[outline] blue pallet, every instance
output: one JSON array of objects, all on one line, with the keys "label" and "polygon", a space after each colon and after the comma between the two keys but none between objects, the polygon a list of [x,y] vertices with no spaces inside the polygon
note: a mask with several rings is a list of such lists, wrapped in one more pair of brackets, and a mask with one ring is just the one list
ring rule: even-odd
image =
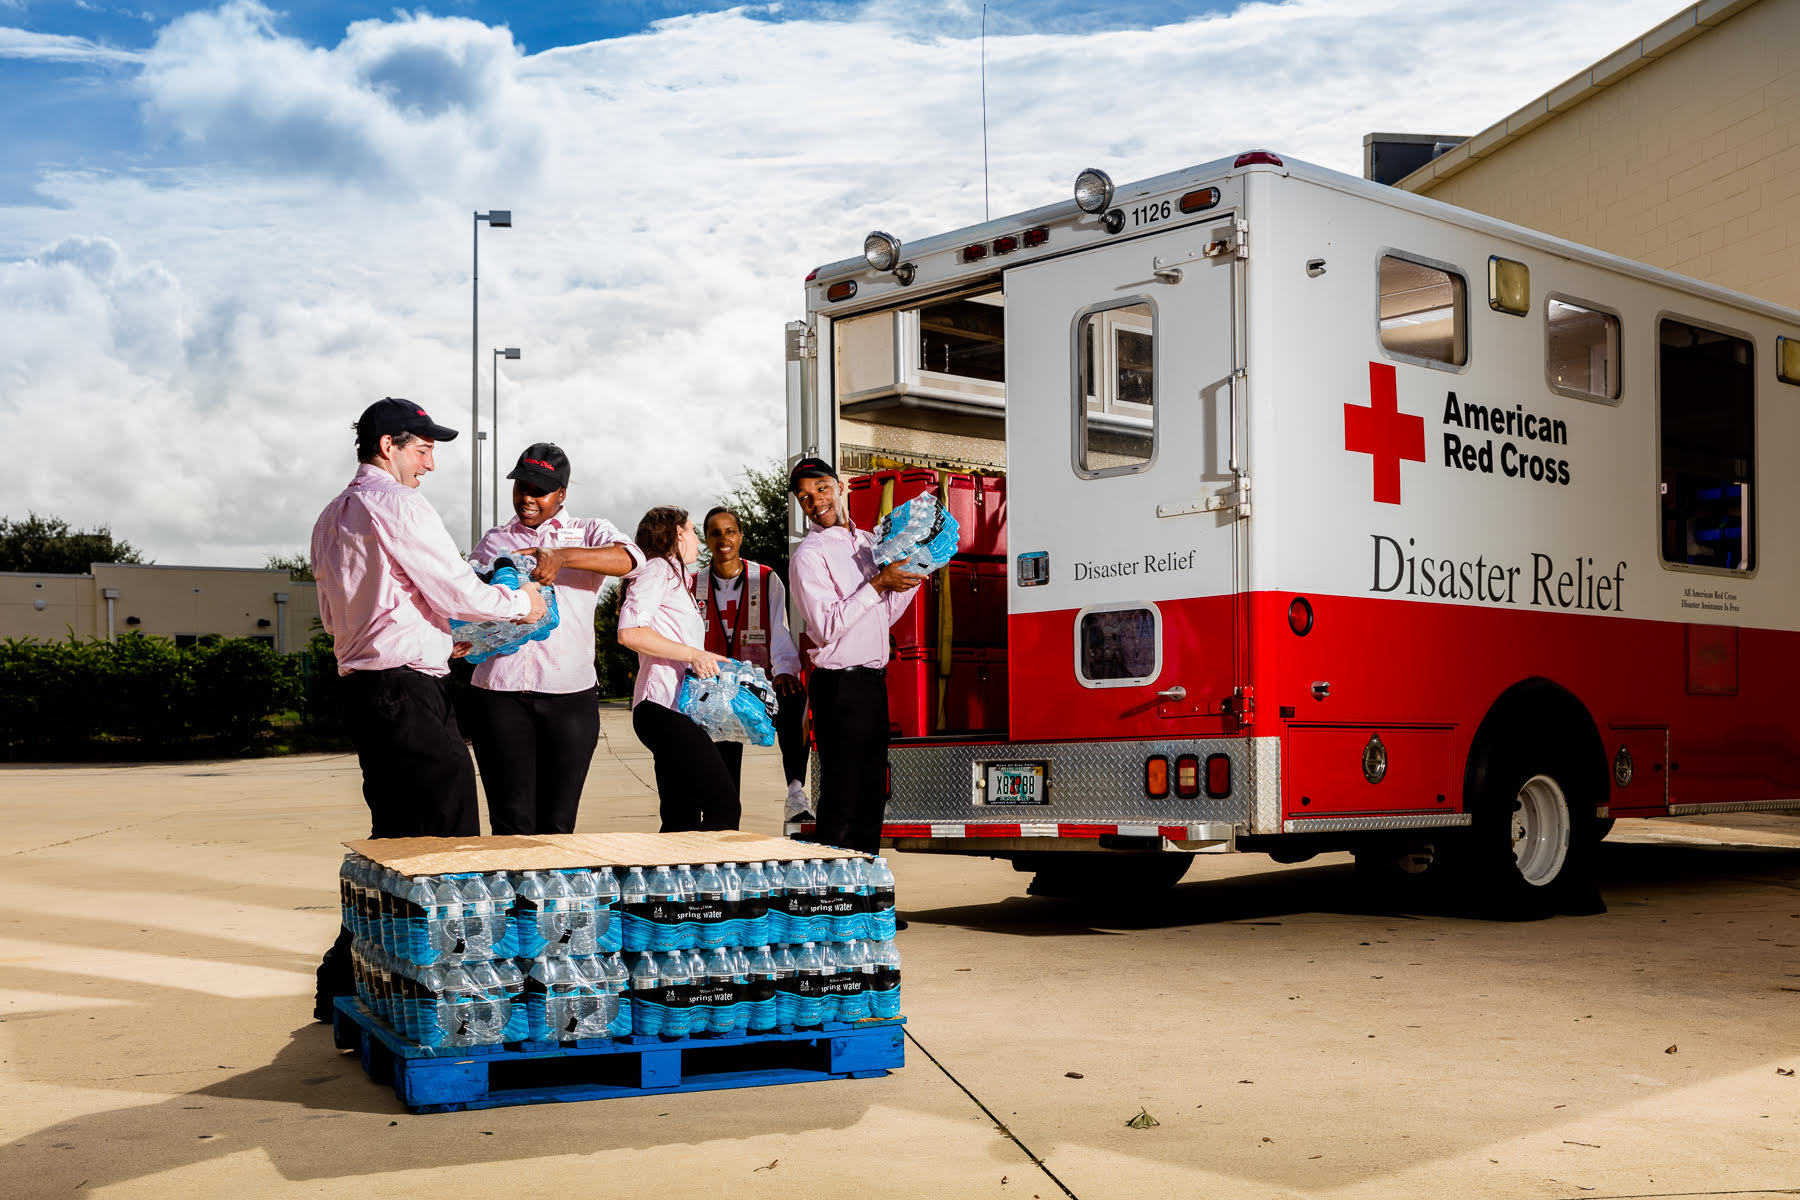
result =
[{"label": "blue pallet", "polygon": [[903,1018],[828,1025],[821,1029],[782,1033],[694,1038],[673,1042],[637,1037],[615,1041],[597,1039],[574,1043],[523,1042],[513,1045],[430,1049],[407,1041],[367,1011],[355,997],[339,997],[334,1008],[334,1042],[340,1050],[359,1050],[364,1071],[377,1082],[391,1083],[402,1104],[416,1114],[525,1104],[654,1095],[837,1079],[881,1077],[904,1065]]}]

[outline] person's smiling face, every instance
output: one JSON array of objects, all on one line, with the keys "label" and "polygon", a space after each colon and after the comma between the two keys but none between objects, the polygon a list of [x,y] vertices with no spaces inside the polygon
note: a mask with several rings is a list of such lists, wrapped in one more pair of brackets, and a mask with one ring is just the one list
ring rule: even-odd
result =
[{"label": "person's smiling face", "polygon": [[514,480],[512,503],[516,514],[522,524],[529,528],[535,528],[560,512],[566,499],[566,488],[540,494],[522,482]]}]

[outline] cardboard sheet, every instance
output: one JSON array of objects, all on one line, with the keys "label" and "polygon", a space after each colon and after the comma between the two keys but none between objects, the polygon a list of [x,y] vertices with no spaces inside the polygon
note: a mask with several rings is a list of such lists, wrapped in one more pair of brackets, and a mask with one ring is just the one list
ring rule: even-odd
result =
[{"label": "cardboard sheet", "polygon": [[614,833],[462,838],[415,838],[345,841],[344,846],[383,866],[409,876],[418,875],[592,867],[627,867],[801,859],[867,857],[859,852],[788,839],[733,830],[672,833]]}]

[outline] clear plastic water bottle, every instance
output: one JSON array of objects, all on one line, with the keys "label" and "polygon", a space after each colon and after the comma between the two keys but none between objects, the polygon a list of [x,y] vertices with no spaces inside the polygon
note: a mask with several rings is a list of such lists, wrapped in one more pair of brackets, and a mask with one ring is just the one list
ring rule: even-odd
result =
[{"label": "clear plastic water bottle", "polygon": [[524,959],[534,959],[544,954],[545,942],[541,928],[541,918],[546,900],[546,888],[543,872],[528,870],[517,875],[513,882],[515,893],[513,947],[515,956]]},{"label": "clear plastic water bottle", "polygon": [[848,1022],[863,1020],[870,1015],[870,983],[874,967],[870,944],[861,938],[843,944],[839,956],[841,974],[838,1012],[838,1020]]},{"label": "clear plastic water bottle", "polygon": [[799,1017],[798,970],[793,946],[782,944],[775,947],[772,956],[776,977],[776,1013],[777,1025],[783,1029],[795,1028]]},{"label": "clear plastic water bottle", "polygon": [[493,956],[498,959],[515,957],[515,936],[512,923],[515,893],[509,876],[503,872],[495,872],[485,876],[485,882],[491,901],[491,914],[488,921]]},{"label": "clear plastic water bottle", "polygon": [[609,1001],[608,982],[603,962],[595,955],[571,955],[568,961],[581,978],[582,988],[574,1009],[574,1036],[581,1040],[606,1037],[615,1009]]},{"label": "clear plastic water bottle", "polygon": [[462,899],[461,916],[464,945],[461,957],[463,962],[493,958],[493,902],[482,874],[469,874],[458,880]]},{"label": "clear plastic water bottle", "polygon": [[620,930],[621,950],[640,951],[650,948],[651,928],[644,916],[644,909],[648,901],[649,887],[642,868],[633,865],[628,871],[620,886],[620,907],[621,911]]},{"label": "clear plastic water bottle", "polygon": [[746,1029],[752,1033],[772,1031],[778,1024],[776,990],[778,982],[774,957],[769,946],[764,944],[749,952],[745,968],[746,978]]},{"label": "clear plastic water bottle", "polygon": [[670,950],[661,955],[657,965],[663,1010],[661,1036],[669,1041],[684,1038],[690,1035],[695,998],[691,972],[685,952],[680,950]]},{"label": "clear plastic water bottle", "polygon": [[616,952],[622,948],[622,932],[619,911],[621,892],[619,882],[611,867],[601,867],[594,872],[596,917],[595,921],[597,950],[601,952]]},{"label": "clear plastic water bottle", "polygon": [[762,944],[777,946],[786,942],[786,917],[787,895],[784,879],[784,869],[781,863],[776,861],[768,861],[759,864],[767,885]]},{"label": "clear plastic water bottle", "polygon": [[796,972],[796,991],[797,1001],[794,1025],[800,1028],[815,1028],[821,1024],[823,1010],[821,991],[824,981],[825,966],[816,943],[810,940],[802,942],[794,957]]},{"label": "clear plastic water bottle", "polygon": [[454,993],[447,990],[447,967],[426,966],[419,969],[417,976],[420,994],[413,1020],[412,1038],[421,1045],[432,1047],[444,1045],[449,1034],[455,1030],[459,1023],[453,1010],[455,1001]]},{"label": "clear plastic water bottle", "polygon": [[785,896],[783,923],[783,942],[795,945],[810,938],[812,932],[811,875],[805,860],[792,860],[786,864],[783,873]]},{"label": "clear plastic water bottle", "polygon": [[408,881],[408,892],[396,927],[402,935],[394,942],[381,937],[379,920],[367,922],[372,942],[390,951],[404,962],[422,964],[431,961],[433,954],[432,934],[437,913],[434,885],[429,877],[418,877]]},{"label": "clear plastic water bottle", "polygon": [[511,998],[493,963],[483,961],[467,964],[464,969],[475,990],[467,1027],[470,1045],[497,1045],[504,1041],[512,1007]]},{"label": "clear plastic water bottle", "polygon": [[747,1032],[750,1015],[750,955],[744,947],[729,948],[733,972],[734,1015],[733,1032],[740,1035]]},{"label": "clear plastic water bottle", "polygon": [[698,888],[691,864],[678,864],[675,872],[680,900],[688,909],[677,926],[675,948],[690,949],[698,947],[700,943],[698,926],[692,915],[692,906],[698,897]]},{"label": "clear plastic water bottle", "polygon": [[524,975],[515,962],[509,959],[498,959],[490,966],[505,993],[507,1001],[507,1019],[503,1030],[502,1041],[511,1043],[525,1040],[529,1035],[529,1019],[524,996]]},{"label": "clear plastic water bottle", "polygon": [[716,1034],[730,1034],[735,1028],[739,999],[736,988],[735,965],[731,951],[724,946],[713,948],[705,959],[705,997],[704,1012],[708,1032]]},{"label": "clear plastic water bottle", "polygon": [[429,954],[425,961],[432,964],[452,962],[461,956],[466,943],[462,936],[462,894],[457,879],[452,876],[438,876],[434,885],[432,905],[429,910]]},{"label": "clear plastic water bottle", "polygon": [[841,946],[828,943],[818,945],[817,951],[823,967],[819,988],[820,996],[819,1015],[821,1024],[827,1024],[838,1020],[842,985],[845,981],[839,957]]},{"label": "clear plastic water bottle", "polygon": [[823,859],[814,858],[808,861],[809,888],[814,916],[809,924],[810,938],[817,943],[829,941],[834,937],[835,931],[830,912],[831,889],[828,870]]},{"label": "clear plastic water bottle", "polygon": [[893,940],[882,940],[874,945],[873,962],[875,970],[871,973],[870,1010],[872,1016],[885,1019],[899,1016],[901,1007],[900,974],[901,958]]},{"label": "clear plastic water bottle", "polygon": [[743,899],[743,877],[735,862],[722,863],[720,873],[722,878],[724,891],[725,930],[722,944],[730,946],[740,946],[745,944],[745,919]]},{"label": "clear plastic water bottle", "polygon": [[565,911],[564,928],[569,954],[577,956],[590,956],[598,951],[598,918],[597,883],[592,872],[584,868],[560,872],[567,884],[568,896]]},{"label": "clear plastic water bottle", "polygon": [[878,942],[892,939],[896,931],[895,896],[895,880],[885,857],[877,856],[869,863],[867,875],[868,899],[867,937]]},{"label": "clear plastic water bottle", "polygon": [[856,877],[852,864],[854,860],[841,858],[832,860],[827,869],[828,890],[832,908],[829,917],[829,938],[840,943],[857,936],[858,914],[858,891]]},{"label": "clear plastic water bottle", "polygon": [[543,872],[544,899],[538,922],[539,933],[544,942],[542,953],[548,956],[562,956],[570,953],[570,922],[573,904],[569,891],[568,877],[559,871]]},{"label": "clear plastic water bottle", "polygon": [[737,944],[745,947],[769,944],[768,881],[761,862],[749,862],[740,874],[740,901]]},{"label": "clear plastic water bottle", "polygon": [[663,1029],[663,1007],[660,995],[661,978],[654,954],[650,951],[637,954],[630,972],[632,994],[631,999],[632,1031],[637,1036],[659,1036]]},{"label": "clear plastic water bottle", "polygon": [[614,1019],[608,1031],[609,1035],[615,1039],[631,1036],[634,1031],[631,995],[634,986],[628,969],[621,954],[615,951],[602,956],[609,989],[615,1001]]},{"label": "clear plastic water bottle", "polygon": [[680,938],[679,921],[684,909],[684,902],[675,872],[666,866],[658,866],[651,871],[648,878],[649,893],[646,914],[649,924],[646,935],[646,949],[661,951],[677,948]]},{"label": "clear plastic water bottle", "polygon": [[727,911],[723,874],[716,864],[705,864],[694,874],[698,905],[695,942],[696,946],[711,949],[729,944],[730,923]]}]

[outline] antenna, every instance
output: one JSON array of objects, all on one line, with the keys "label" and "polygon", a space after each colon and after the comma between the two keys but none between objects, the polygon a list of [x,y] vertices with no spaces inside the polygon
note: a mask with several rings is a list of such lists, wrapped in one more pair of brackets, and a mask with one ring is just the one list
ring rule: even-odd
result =
[{"label": "antenna", "polygon": [[982,7],[981,32],[981,89],[983,136],[984,200],[984,222],[990,218],[987,107],[985,83],[985,19],[987,6],[985,2]]}]

